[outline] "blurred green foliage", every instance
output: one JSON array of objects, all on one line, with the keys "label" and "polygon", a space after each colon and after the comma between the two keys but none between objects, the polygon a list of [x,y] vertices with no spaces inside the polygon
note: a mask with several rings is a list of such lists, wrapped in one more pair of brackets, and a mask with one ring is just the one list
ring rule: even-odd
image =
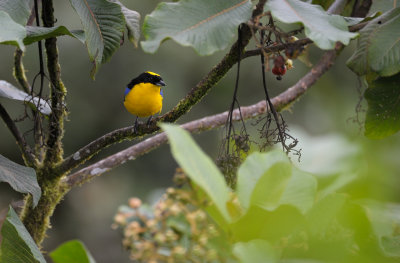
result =
[{"label": "blurred green foliage", "polygon": [[[166,193],[152,209],[141,205],[140,201],[132,199],[129,206],[121,207],[115,218],[116,224],[124,228],[124,244],[131,252],[132,258],[147,262],[290,262],[400,262],[399,253],[400,205],[366,198],[360,199],[349,194],[354,178],[347,168],[340,171],[330,183],[320,184],[318,175],[302,172],[292,164],[286,155],[279,150],[263,153],[254,152],[250,154],[239,169],[237,187],[234,191],[226,185],[212,183],[224,179],[221,174],[208,167],[200,170],[193,166],[187,166],[188,163],[201,163],[209,158],[204,155],[199,155],[197,147],[187,133],[177,126],[163,125],[163,129],[167,132],[172,148],[172,153],[180,165],[184,166],[185,174],[181,172],[176,174],[177,188],[169,188]],[[216,192],[230,191],[230,200],[214,199],[213,194],[207,191],[208,186],[203,184],[204,180],[213,185]],[[215,217],[215,211],[220,209],[218,202],[224,202],[229,212],[228,218]],[[353,164],[358,165],[357,151],[351,156]],[[344,181],[347,176],[353,179]]]}]

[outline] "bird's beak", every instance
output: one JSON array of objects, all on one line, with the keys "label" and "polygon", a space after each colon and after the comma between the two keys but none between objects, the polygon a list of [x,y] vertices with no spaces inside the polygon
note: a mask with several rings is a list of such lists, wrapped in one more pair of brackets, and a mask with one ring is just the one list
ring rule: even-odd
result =
[{"label": "bird's beak", "polygon": [[165,82],[162,80],[158,81],[160,82],[155,83],[155,85],[160,86],[166,86]]}]

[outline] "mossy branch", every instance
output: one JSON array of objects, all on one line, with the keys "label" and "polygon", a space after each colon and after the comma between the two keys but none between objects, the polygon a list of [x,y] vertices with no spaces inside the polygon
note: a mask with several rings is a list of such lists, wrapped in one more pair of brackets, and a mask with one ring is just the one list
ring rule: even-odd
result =
[{"label": "mossy branch", "polygon": [[26,93],[30,94],[31,91],[29,83],[25,74],[25,69],[22,60],[23,56],[23,52],[21,49],[17,48],[14,54],[14,71],[13,71],[15,79],[16,79],[22,88]]},{"label": "mossy branch", "polygon": [[[63,151],[62,142],[64,118],[66,114],[65,107],[65,100],[66,90],[61,80],[60,71],[60,66],[58,61],[57,38],[50,38],[45,40],[45,46],[47,58],[47,67],[50,81],[51,91],[50,93],[51,99],[52,112],[49,119],[49,124],[45,158],[43,164],[36,169],[38,182],[42,190],[42,195],[37,206],[33,209],[32,204],[32,199],[30,195],[26,197],[24,206],[21,215],[21,219],[27,229],[33,238],[36,244],[40,245],[50,224],[50,218],[55,208],[60,201],[63,195],[58,186],[62,174],[53,169],[56,163],[61,162]],[[42,19],[45,27],[50,27],[54,26],[54,10],[52,0],[42,0]],[[35,1],[35,8],[37,8],[37,1]],[[41,69],[40,74],[44,74]]]},{"label": "mossy branch", "polygon": [[[47,67],[49,75],[51,90],[50,94],[52,111],[49,121],[48,133],[48,137],[46,142],[47,146],[44,163],[52,166],[56,163],[60,162],[63,158],[63,153],[62,140],[64,128],[64,119],[66,115],[65,102],[66,89],[61,79],[61,71],[58,58],[57,39],[55,38],[48,38],[45,42],[45,46],[47,58]],[[53,0],[42,0],[42,19],[45,27],[53,27],[55,19],[54,16]]]}]

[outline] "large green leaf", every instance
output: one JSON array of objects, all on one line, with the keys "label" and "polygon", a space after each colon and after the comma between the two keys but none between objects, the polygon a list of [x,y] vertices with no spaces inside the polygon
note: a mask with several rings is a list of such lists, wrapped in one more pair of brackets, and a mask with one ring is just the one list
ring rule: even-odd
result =
[{"label": "large green leaf", "polygon": [[201,55],[209,55],[217,51],[225,49],[236,35],[237,27],[242,23],[250,19],[252,8],[251,0],[182,0],[175,3],[160,3],[157,7],[151,14],[146,16],[143,27],[143,31],[146,41],[141,42],[144,51],[154,53],[163,41],[170,38],[184,46],[191,46]]},{"label": "large green leaf", "polygon": [[95,263],[95,261],[90,253],[81,241],[77,240],[73,240],[66,242],[61,245],[51,252],[50,251],[50,256],[54,263]]},{"label": "large green leaf", "polygon": [[120,5],[123,14],[125,19],[126,25],[128,32],[128,37],[131,42],[137,47],[138,45],[138,41],[140,37],[140,23],[139,25],[140,19],[140,15],[137,11],[131,10],[125,7],[120,1],[116,0],[108,0],[108,1],[116,3]]},{"label": "large green leaf", "polygon": [[27,35],[23,41],[25,45],[28,45],[34,42],[36,42],[45,39],[55,37],[66,35],[76,38],[82,42],[83,43],[85,42],[85,38],[84,33],[82,30],[69,30],[65,27],[63,26],[51,27],[40,27],[28,26],[26,27]]},{"label": "large green leaf", "polygon": [[[5,12],[17,23],[23,26],[27,25],[28,16],[29,18],[30,12],[29,1],[25,0],[1,0],[0,3],[0,10],[1,10]],[[5,29],[5,24],[0,23],[1,26],[2,24],[2,30]]]},{"label": "large green leaf", "polygon": [[348,44],[350,40],[359,34],[349,32],[347,23],[342,16],[327,14],[320,5],[314,5],[298,0],[269,0],[264,7],[272,12],[273,17],[284,23],[302,23],[305,28],[305,35],[314,41],[316,45],[322,49],[334,49],[336,41],[339,41],[346,45]]},{"label": "large green leaf", "polygon": [[107,62],[115,51],[119,48],[125,25],[124,17],[121,10],[121,6],[116,3],[112,3],[106,0],[70,0],[71,3],[78,15],[84,28],[85,34],[85,41],[90,58],[94,63],[91,73],[92,78],[93,78],[101,64]]},{"label": "large green leaf", "polygon": [[369,86],[364,95],[368,103],[368,108],[365,123],[365,134],[368,138],[375,139],[380,139],[392,135],[400,130],[400,73],[394,76],[385,78],[380,78],[370,83]]},{"label": "large green leaf", "polygon": [[396,74],[400,71],[400,7],[389,11],[369,22],[367,26],[360,31],[359,45],[354,53],[347,62],[348,67],[360,76],[368,74],[372,71],[381,76],[390,76]]},{"label": "large green leaf", "polygon": [[367,216],[371,223],[373,231],[379,242],[381,248],[385,255],[393,257],[400,257],[400,235],[399,231],[400,223],[400,205],[392,203],[382,203],[377,201],[371,200],[361,200],[357,202],[365,209]]},{"label": "large green leaf", "polygon": [[247,210],[251,205],[256,205],[268,210],[273,210],[279,206],[285,204],[294,206],[304,213],[311,208],[314,202],[317,186],[317,182],[314,176],[293,167],[286,155],[281,151],[278,150],[267,153],[261,153],[255,152],[248,156],[238,170],[237,194],[242,207]]},{"label": "large green leaf", "polygon": [[5,263],[46,263],[46,262],[43,256],[40,252],[38,248],[26,229],[13,209],[10,207],[7,217],[2,226],[1,230],[2,240],[0,248],[0,262]]},{"label": "large green leaf", "polygon": [[[255,186],[251,194],[250,205],[256,205],[268,210],[273,210],[279,205],[281,197],[291,177],[291,163],[278,163],[271,166],[268,170],[264,170],[260,175],[261,175],[257,181]],[[262,168],[261,162],[258,167]],[[268,162],[266,158],[263,162]]]},{"label": "large green leaf", "polygon": [[9,14],[1,10],[0,11],[0,23],[1,27],[0,34],[0,43],[3,44],[13,45],[18,46],[21,50],[25,50],[25,47],[23,43],[23,39],[25,38],[26,34],[26,32],[25,27],[17,23],[11,18]]},{"label": "large green leaf", "polygon": [[38,100],[40,99],[37,97],[33,97],[25,92],[17,88],[11,84],[5,81],[1,80],[0,81],[0,97],[8,98],[9,99],[21,101],[27,103],[32,107],[36,108],[38,106],[39,111],[43,114],[48,115],[52,114],[51,113],[51,108],[49,104],[43,99]]},{"label": "large green leaf", "polygon": [[305,172],[293,167],[292,170],[292,175],[279,201],[280,205],[286,204],[294,206],[300,210],[304,214],[314,205],[317,188],[317,181],[315,177],[309,173]]},{"label": "large green leaf", "polygon": [[272,211],[268,211],[258,206],[251,206],[243,216],[229,225],[230,233],[232,233],[232,239],[236,241],[243,241],[245,242],[256,239],[262,239],[269,240],[271,244],[275,244],[281,240],[294,235],[299,232],[306,230],[305,223],[305,217],[294,206],[282,205]]},{"label": "large green leaf", "polygon": [[28,193],[32,194],[33,200],[33,205],[36,206],[40,198],[41,194],[41,190],[38,184],[35,171],[33,168],[22,166],[18,164],[13,162],[1,155],[0,156],[0,182],[7,182],[15,190],[22,193]]},{"label": "large green leaf", "polygon": [[175,159],[191,180],[205,192],[216,206],[221,214],[228,223],[230,220],[227,208],[227,203],[229,199],[230,192],[227,186],[223,176],[212,160],[205,154],[189,135],[189,133],[178,126],[164,123],[160,125],[167,135],[170,143],[172,153]]},{"label": "large green leaf", "polygon": [[[247,209],[251,206],[253,202],[272,202],[275,206],[279,198],[282,194],[287,183],[291,175],[290,165],[291,165],[286,155],[280,151],[274,151],[267,153],[263,153],[255,152],[249,155],[238,170],[237,187],[237,193],[239,201],[243,208]],[[263,192],[267,195],[273,192],[269,197],[261,195]],[[274,166],[275,166],[274,170],[270,172],[268,171]],[[263,191],[262,187],[266,187],[269,188]],[[259,187],[258,192],[254,192],[257,187]],[[261,181],[264,186],[259,186]]]},{"label": "large green leaf", "polygon": [[337,216],[337,215],[340,210],[344,206],[347,199],[347,196],[340,194],[331,194],[318,201],[307,214],[309,230],[313,236],[318,235],[323,236],[329,228]]},{"label": "large green leaf", "polygon": [[238,258],[240,263],[271,263],[278,262],[279,257],[278,250],[273,247],[268,241],[260,239],[256,239],[248,242],[241,242],[234,244],[233,249],[233,254]]},{"label": "large green leaf", "polygon": [[322,198],[328,195],[336,192],[353,182],[358,178],[358,177],[357,173],[342,173],[344,174],[340,174],[334,175],[334,178],[332,182],[324,188],[320,190],[318,194],[319,198]]}]

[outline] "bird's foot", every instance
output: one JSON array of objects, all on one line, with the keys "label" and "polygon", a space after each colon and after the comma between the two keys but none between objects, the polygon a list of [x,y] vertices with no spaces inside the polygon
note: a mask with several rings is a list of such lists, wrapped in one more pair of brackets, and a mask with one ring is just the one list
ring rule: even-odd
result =
[{"label": "bird's foot", "polygon": [[147,127],[149,127],[151,123],[152,117],[154,116],[150,116],[149,119],[148,118],[146,125],[147,123]]}]

